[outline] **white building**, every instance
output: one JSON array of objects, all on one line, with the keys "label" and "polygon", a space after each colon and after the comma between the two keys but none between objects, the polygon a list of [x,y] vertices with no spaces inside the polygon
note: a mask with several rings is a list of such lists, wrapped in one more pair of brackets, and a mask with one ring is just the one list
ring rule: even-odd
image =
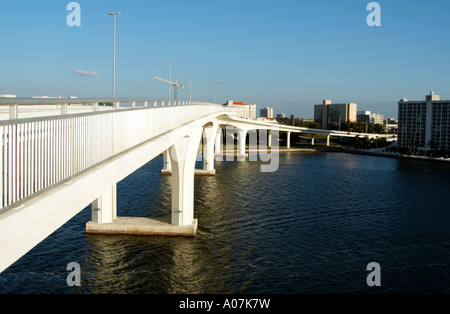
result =
[{"label": "white building", "polygon": [[242,102],[234,102],[233,100],[229,100],[224,106],[233,107],[237,109],[237,116],[240,118],[252,119],[256,119],[256,104],[248,104],[248,105]]},{"label": "white building", "polygon": [[417,150],[429,150],[434,149],[442,151],[450,151],[450,100],[440,100],[440,96],[431,92],[424,101],[411,101],[404,98],[398,102],[398,146],[401,148],[409,148],[414,152]]}]

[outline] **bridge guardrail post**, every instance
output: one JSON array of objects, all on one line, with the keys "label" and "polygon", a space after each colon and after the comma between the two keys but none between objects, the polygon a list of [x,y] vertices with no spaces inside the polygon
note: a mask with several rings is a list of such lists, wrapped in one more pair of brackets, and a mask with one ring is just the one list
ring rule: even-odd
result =
[{"label": "bridge guardrail post", "polygon": [[68,105],[66,102],[65,104],[61,104],[61,115],[66,115],[67,113]]},{"label": "bridge guardrail post", "polygon": [[18,119],[18,104],[13,104],[15,105],[10,105],[9,108],[9,118],[10,120],[17,119]]}]

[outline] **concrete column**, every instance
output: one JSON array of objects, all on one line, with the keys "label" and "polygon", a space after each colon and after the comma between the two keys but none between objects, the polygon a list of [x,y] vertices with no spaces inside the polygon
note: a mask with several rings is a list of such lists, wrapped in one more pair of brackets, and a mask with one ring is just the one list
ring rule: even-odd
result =
[{"label": "concrete column", "polygon": [[258,130],[253,130],[248,132],[247,131],[248,137],[248,145],[249,151],[247,155],[248,161],[258,161]]},{"label": "concrete column", "polygon": [[216,139],[217,130],[217,126],[216,126],[211,125],[204,128],[204,134],[203,141],[204,139],[203,154],[203,169],[209,171],[213,171],[214,169],[214,146]]},{"label": "concrete column", "polygon": [[289,149],[291,145],[290,138],[291,132],[287,132],[287,142],[286,147]]},{"label": "concrete column", "polygon": [[215,153],[220,153],[222,150],[222,129],[219,127],[218,127],[216,135],[214,149]]},{"label": "concrete column", "polygon": [[[227,126],[225,129],[225,148],[226,152],[225,157],[226,157],[226,161],[234,161],[235,159],[235,135],[239,136],[238,135],[238,132],[235,127]],[[234,134],[231,138],[230,134]]]},{"label": "concrete column", "polygon": [[162,174],[170,174],[172,170],[171,159],[169,155],[169,151],[167,149],[163,154],[163,165]]},{"label": "concrete column", "polygon": [[245,130],[238,130],[238,160],[242,160],[242,158],[245,159],[246,147],[246,141],[247,131]]},{"label": "concrete column", "polygon": [[270,148],[272,147],[272,130],[268,130],[268,141],[267,145],[269,149]]},{"label": "concrete column", "polygon": [[314,145],[314,134],[312,134],[311,139],[311,145],[315,146]]},{"label": "concrete column", "polygon": [[172,166],[172,225],[182,226],[186,226],[194,224],[194,182],[195,164],[198,147],[200,142],[203,130],[200,127],[199,130],[194,130],[190,135],[183,138],[176,144],[169,149]]},{"label": "concrete column", "polygon": [[91,204],[92,216],[92,222],[104,224],[105,223],[110,223],[117,218],[117,197],[116,184],[115,184],[109,188],[102,194]]},{"label": "concrete column", "polygon": [[327,148],[330,144],[330,135],[327,135]]}]

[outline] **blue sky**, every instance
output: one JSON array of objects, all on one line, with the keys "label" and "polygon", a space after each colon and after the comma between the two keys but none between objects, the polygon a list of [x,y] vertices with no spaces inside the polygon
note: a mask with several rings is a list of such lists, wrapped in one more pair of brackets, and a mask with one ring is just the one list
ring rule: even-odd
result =
[{"label": "blue sky", "polygon": [[[404,96],[410,99],[423,99],[432,89],[444,99],[450,99],[450,39],[450,0],[391,0],[377,1],[381,7],[381,27],[369,27],[366,22],[368,0],[280,0],[274,1],[262,0],[120,1],[80,0],[81,12],[81,27],[69,27],[66,22],[68,1],[56,0],[4,0],[0,12],[0,94],[15,94],[22,97],[41,95],[56,95],[86,97],[112,97],[112,60],[113,18],[108,12],[122,12],[117,18],[116,51],[116,98],[137,98],[164,99],[168,97],[168,85],[154,79],[154,76],[169,77],[169,58],[174,59],[172,66],[172,78],[177,77],[186,88],[179,91],[179,98],[189,99],[189,84],[192,80],[192,99],[206,101],[215,101],[222,103],[231,100],[257,103],[258,107],[271,106],[276,113],[282,112],[306,118],[313,118],[313,105],[327,98],[335,102],[356,102],[361,110],[371,110],[389,117],[397,117],[397,101]],[[98,76],[82,75],[74,70],[96,72]]]}]

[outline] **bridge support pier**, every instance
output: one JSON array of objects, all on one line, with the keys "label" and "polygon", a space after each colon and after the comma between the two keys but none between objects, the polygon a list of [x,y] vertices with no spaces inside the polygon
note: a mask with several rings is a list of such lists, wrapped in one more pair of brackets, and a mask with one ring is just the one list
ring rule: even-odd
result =
[{"label": "bridge support pier", "polygon": [[196,235],[198,223],[194,217],[194,175],[196,158],[198,147],[201,137],[201,131],[199,132],[194,130],[189,136],[185,136],[181,140],[166,151],[165,164],[170,164],[172,176],[172,207],[170,219],[154,219],[138,217],[117,217],[116,196],[116,184],[107,190],[92,203],[92,220],[86,224],[86,233],[109,234],[159,235],[174,236],[183,236],[192,237]]},{"label": "bridge support pier", "polygon": [[272,130],[269,129],[267,132],[268,132],[268,138],[267,147],[270,148],[272,147]]},{"label": "bridge support pier", "polygon": [[238,130],[238,145],[237,160],[240,161],[244,161],[246,156],[246,144],[247,130]]},{"label": "bridge support pier", "polygon": [[164,175],[171,175],[172,173],[172,169],[171,160],[169,155],[169,151],[167,149],[163,154],[163,169],[161,170],[161,174]]},{"label": "bridge support pier", "polygon": [[287,132],[287,142],[286,147],[289,149],[291,145],[290,138],[291,132]]},{"label": "bridge support pier", "polygon": [[223,139],[222,141],[223,136],[222,129],[219,127],[218,127],[215,140],[214,151],[216,154],[220,154],[222,151],[222,145]]},{"label": "bridge support pier", "polygon": [[[193,173],[197,176],[214,176],[216,172],[214,167],[214,163],[215,143],[217,140],[216,134],[220,134],[217,126],[209,126],[204,128],[203,141],[204,144],[203,149],[203,169],[195,169]],[[163,168],[161,171],[161,175],[172,175],[172,162],[169,153],[170,148],[163,153]]]},{"label": "bridge support pier", "polygon": [[169,150],[172,164],[172,209],[171,224],[177,226],[192,226],[196,229],[197,220],[194,220],[194,182],[195,164],[198,146],[202,135],[202,130],[199,132],[193,129],[193,133],[188,138],[187,136],[182,139]]},{"label": "bridge support pier", "polygon": [[214,125],[211,125],[204,128],[204,132],[203,137],[204,141],[203,152],[203,170],[200,174],[197,170],[197,174],[210,175],[215,175],[214,161],[214,157],[215,143],[217,139],[217,133],[218,127]]},{"label": "bridge support pier", "polygon": [[330,135],[327,135],[327,140],[326,145],[327,147],[330,146]]},{"label": "bridge support pier", "polygon": [[92,212],[92,222],[97,223],[110,223],[117,218],[117,185],[115,184],[109,188],[101,195],[91,204]]}]

